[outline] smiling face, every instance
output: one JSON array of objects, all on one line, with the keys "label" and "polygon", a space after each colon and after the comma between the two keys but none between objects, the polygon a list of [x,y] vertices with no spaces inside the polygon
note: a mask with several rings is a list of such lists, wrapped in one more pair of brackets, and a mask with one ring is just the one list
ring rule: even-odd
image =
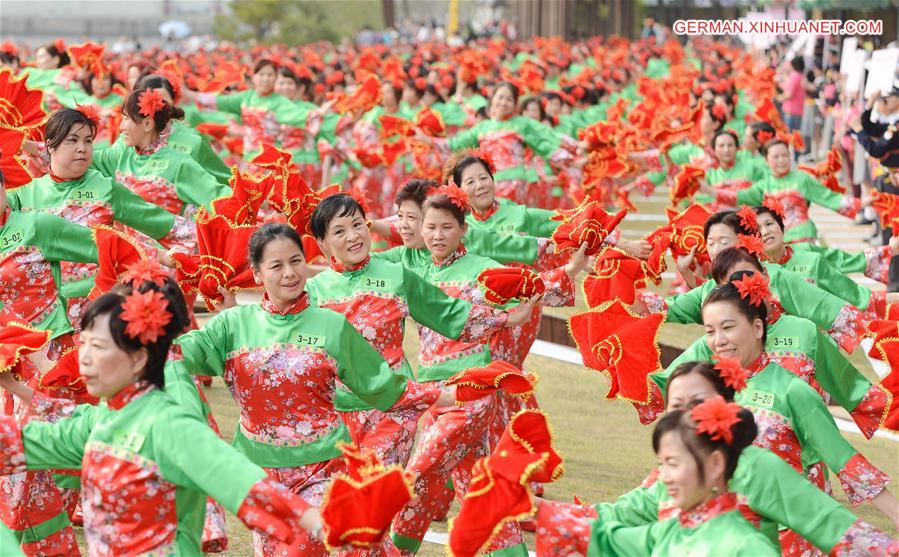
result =
[{"label": "smiling face", "polygon": [[540,121],[541,117],[540,107],[538,103],[540,101],[534,101],[527,103],[522,112],[522,115],[535,120]]},{"label": "smiling face", "polygon": [[783,242],[784,232],[777,222],[770,214],[762,213],[757,216],[757,220],[765,251],[769,253],[780,252],[784,247],[784,240]]},{"label": "smiling face", "polygon": [[111,79],[109,75],[105,75],[101,77],[93,76],[91,79],[91,85],[94,97],[103,98],[110,93],[112,85]]},{"label": "smiling face", "polygon": [[734,304],[723,301],[719,301],[704,305],[702,312],[703,323],[705,330],[707,344],[717,358],[729,358],[738,360],[745,367],[749,367],[761,355],[764,330],[764,324],[761,319],[749,320]]},{"label": "smiling face", "polygon": [[734,162],[736,155],[737,148],[734,139],[728,134],[723,134],[718,136],[715,141],[714,148],[715,155],[719,162],[725,165],[729,165]]},{"label": "smiling face", "polygon": [[257,283],[262,284],[270,300],[277,306],[282,308],[289,307],[303,292],[307,277],[307,270],[306,261],[300,248],[295,242],[285,237],[277,237],[265,245],[258,267],[253,267],[253,275]]},{"label": "smiling face", "polygon": [[342,264],[346,266],[351,266],[363,262],[370,252],[371,244],[370,232],[364,216],[355,209],[352,214],[344,216],[334,216],[328,224],[325,237],[318,242],[323,252],[329,254]]},{"label": "smiling face", "polygon": [[296,100],[298,93],[298,87],[296,82],[292,78],[279,74],[275,81],[274,88],[274,92],[283,96],[291,100]]},{"label": "smiling face", "polygon": [[42,69],[53,69],[59,67],[60,58],[57,56],[52,56],[45,47],[41,47],[36,51],[35,63],[36,67]]},{"label": "smiling face", "polygon": [[411,249],[421,249],[426,247],[422,236],[422,209],[418,204],[411,200],[406,200],[401,203],[398,209],[397,229],[405,247]]},{"label": "smiling face", "polygon": [[679,375],[669,382],[667,396],[667,402],[666,411],[681,410],[685,409],[693,402],[701,402],[718,394],[713,384],[704,376],[700,373],[695,372]]},{"label": "smiling face", "polygon": [[85,124],[74,124],[62,142],[56,148],[49,148],[51,172],[64,180],[74,180],[84,175],[88,169],[92,159],[93,145],[93,135],[89,126]]},{"label": "smiling face", "polygon": [[273,92],[276,79],[276,72],[273,66],[267,64],[253,75],[252,80],[255,92],[261,95],[267,95]]},{"label": "smiling face", "polygon": [[786,175],[791,169],[791,161],[789,149],[786,145],[778,143],[770,147],[767,151],[766,156],[766,160],[774,175],[778,177]]},{"label": "smiling face", "polygon": [[734,246],[737,242],[736,232],[728,225],[719,223],[711,226],[706,240],[707,248],[709,256],[712,261],[716,258],[717,254],[726,249]]},{"label": "smiling face", "polygon": [[128,116],[127,111],[123,111],[120,129],[124,143],[129,146],[134,147],[142,147],[147,145],[155,139],[156,135],[154,128],[154,121],[150,118],[144,118],[139,121],[134,121]]},{"label": "smiling face", "polygon": [[699,463],[695,460],[682,440],[679,433],[675,431],[669,431],[661,436],[657,456],[660,463],[660,480],[666,487],[673,505],[683,510],[692,509],[709,497],[711,491],[700,482],[699,469]]},{"label": "smiling face", "polygon": [[509,118],[515,114],[516,108],[516,102],[513,94],[508,86],[502,86],[497,89],[490,102],[490,114],[492,118],[502,120]]},{"label": "smiling face", "polygon": [[424,242],[434,259],[442,261],[454,253],[458,248],[467,229],[467,225],[460,224],[453,214],[443,209],[427,208],[424,213],[422,225],[422,235]]},{"label": "smiling face", "polygon": [[492,206],[495,200],[495,182],[483,164],[479,162],[475,162],[465,167],[460,175],[461,184],[459,184],[468,196],[471,207],[479,213],[489,210]]},{"label": "smiling face", "polygon": [[143,374],[147,361],[147,354],[144,348],[131,355],[117,346],[109,328],[110,317],[108,313],[95,318],[90,327],[80,332],[80,345],[78,351],[79,372],[84,380],[88,392],[93,396],[104,398],[111,397],[129,385],[137,381]]}]

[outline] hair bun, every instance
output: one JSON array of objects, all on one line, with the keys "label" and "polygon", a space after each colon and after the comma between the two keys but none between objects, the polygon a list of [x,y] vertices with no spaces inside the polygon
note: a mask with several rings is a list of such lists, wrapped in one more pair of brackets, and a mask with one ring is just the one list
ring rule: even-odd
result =
[{"label": "hair bun", "polygon": [[753,412],[743,407],[739,412],[740,422],[734,425],[732,429],[733,435],[733,448],[740,451],[752,444],[757,436],[758,430],[755,422]]}]

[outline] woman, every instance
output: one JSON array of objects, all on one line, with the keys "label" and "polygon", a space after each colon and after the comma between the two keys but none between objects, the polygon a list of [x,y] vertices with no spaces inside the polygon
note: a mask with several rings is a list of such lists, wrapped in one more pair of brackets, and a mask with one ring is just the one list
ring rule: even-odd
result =
[{"label": "woman", "polygon": [[[344,317],[332,311],[312,306],[305,290],[307,271],[300,237],[293,228],[279,224],[265,224],[250,239],[249,258],[255,279],[265,290],[262,303],[226,309],[200,328],[177,339],[183,358],[173,364],[177,375],[194,374],[221,375],[229,386],[240,411],[240,421],[233,446],[312,505],[320,505],[327,484],[334,475],[343,471],[343,463],[335,443],[349,438],[337,410],[357,397],[383,412],[422,413],[440,398],[441,404],[451,404],[454,393],[423,387],[396,373]],[[263,533],[253,534],[257,554],[271,555],[287,549],[285,545]],[[327,555],[324,546],[306,536],[298,542],[305,555]],[[338,381],[350,389],[337,388]]]},{"label": "woman", "polygon": [[[312,278],[306,285],[313,304],[340,312],[389,364],[394,372],[410,379],[414,376],[403,349],[406,316],[411,316],[417,323],[447,337],[465,342],[474,342],[491,335],[502,327],[519,327],[531,311],[530,305],[522,305],[504,319],[501,311],[448,296],[436,286],[427,282],[412,269],[391,262],[370,258],[371,240],[363,207],[348,194],[335,194],[324,199],[316,207],[311,218],[311,231],[322,251],[330,256],[330,268]],[[357,446],[374,450],[382,463],[405,465],[412,450],[418,416],[386,415],[355,397],[348,397],[344,404],[336,405],[348,427],[352,439]]]},{"label": "woman", "polygon": [[[871,438],[887,419],[892,393],[882,385],[874,385],[840,352],[833,339],[823,333],[808,319],[785,314],[779,301],[773,297],[767,297],[765,301],[768,312],[765,347],[772,361],[797,375],[815,389],[825,401],[837,403],[848,411],[866,437]],[[713,274],[716,284],[723,284],[748,273],[765,273],[764,268],[753,256],[740,249],[728,249],[716,259]],[[707,344],[699,338],[664,371],[651,375],[653,395],[650,405],[661,409],[663,399],[661,395],[667,376],[680,362],[694,360],[712,360],[712,353]]]},{"label": "woman", "polygon": [[524,205],[541,206],[539,201],[546,198],[548,192],[540,192],[541,185],[530,183],[530,174],[525,162],[525,148],[530,147],[557,171],[574,166],[574,153],[577,146],[574,140],[556,132],[551,128],[524,116],[517,115],[519,90],[513,83],[503,82],[496,87],[490,99],[489,120],[482,122],[447,139],[433,139],[422,136],[422,140],[433,144],[446,153],[479,146],[491,155],[496,165],[496,190],[498,195]]},{"label": "woman", "polygon": [[61,107],[56,98],[63,96],[71,87],[76,76],[75,69],[70,65],[71,60],[63,41],[60,39],[54,42],[41,46],[36,50],[34,68],[29,68],[26,82],[29,88],[44,90],[44,105],[51,111]]},{"label": "woman", "polygon": [[[872,555],[897,542],[870,524],[860,520],[851,512],[813,485],[770,451],[749,445],[741,454],[727,488],[740,498],[739,509],[771,542],[780,543],[784,556],[815,555],[814,547],[832,555]],[[614,501],[589,507],[539,499],[537,542],[537,553],[548,557],[586,555],[590,523],[595,519],[618,522],[625,526],[639,526],[671,518],[680,513],[671,503],[671,497],[657,467],[637,488],[624,494]],[[717,395],[731,402],[735,393],[733,377],[724,378],[718,367],[708,362],[684,361],[673,368],[666,389],[667,411],[683,410]],[[780,536],[783,543],[779,541],[778,524],[790,529]]]},{"label": "woman", "polygon": [[[717,190],[735,192],[750,186],[754,182],[762,179],[767,173],[767,166],[761,166],[753,159],[742,155],[745,151],[739,151],[739,144],[736,133],[729,130],[721,130],[713,136],[712,143],[714,158],[710,167],[706,169],[705,181]],[[716,211],[734,208],[730,206],[719,206],[711,197],[698,194],[694,200],[699,203],[709,204],[711,210]]]},{"label": "woman", "polygon": [[230,194],[230,188],[221,184],[210,174],[187,154],[168,146],[163,134],[172,120],[182,118],[184,112],[175,106],[154,89],[138,89],[129,94],[123,105],[121,127],[123,146],[98,152],[91,163],[93,168],[123,184],[146,201],[162,207],[172,214],[191,218],[199,206],[206,206],[213,200]]},{"label": "woman", "polygon": [[[176,150],[187,154],[220,183],[224,185],[228,184],[232,174],[230,167],[220,158],[204,136],[181,118],[173,117],[164,130],[160,134],[167,144]],[[177,96],[176,91],[167,77],[155,74],[148,74],[141,77],[135,84],[134,90],[154,90],[163,96],[163,100],[173,106],[177,106],[180,100]],[[120,134],[119,143],[123,139]]]},{"label": "woman", "polygon": [[[843,299],[862,310],[871,310],[881,318],[885,315],[887,304],[899,302],[899,294],[882,291],[874,292],[867,288],[858,284],[840,270],[833,268],[821,254],[811,249],[795,250],[784,242],[784,221],[777,212],[767,207],[761,206],[755,208],[759,232],[767,257],[771,261],[805,277],[807,281],[830,293]],[[889,266],[889,259],[881,262],[880,266]]]},{"label": "woman", "polygon": [[229,94],[200,93],[185,89],[184,94],[186,101],[195,102],[204,110],[216,110],[239,116],[244,127],[244,149],[245,157],[248,161],[260,151],[262,143],[269,143],[281,148],[286,135],[296,128],[303,129],[307,126],[310,112],[298,109],[292,101],[276,93],[274,87],[277,77],[277,66],[271,59],[259,59],[253,68],[252,89]]},{"label": "woman", "polygon": [[[320,531],[321,520],[316,510],[266,476],[265,472],[218,438],[204,422],[186,412],[164,392],[163,371],[173,338],[186,326],[186,309],[171,278],[163,288],[148,280],[137,288],[125,287],[103,295],[90,305],[82,323],[79,370],[91,395],[106,399],[106,405],[70,408],[56,423],[32,421],[22,427],[7,417],[0,418],[0,471],[5,474],[52,468],[81,468],[83,474],[85,534],[89,555],[112,555],[158,553],[199,554],[206,492],[215,497],[250,528],[275,534],[286,543],[300,535]],[[0,380],[35,409],[51,408],[55,401],[21,388],[5,373]]]},{"label": "woman", "polygon": [[[61,293],[61,262],[97,262],[97,249],[90,230],[44,211],[20,211],[8,204],[4,180],[0,172],[0,327],[14,322],[23,323],[50,333],[47,345],[41,350],[29,356],[19,368],[19,377],[33,387],[56,396],[85,397],[78,377],[63,377],[64,389],[47,387],[42,380],[63,355],[75,349],[71,325],[66,313],[66,302]],[[6,525],[18,532],[29,531],[35,532],[22,549],[29,555],[69,555],[79,553],[67,510],[71,505],[72,494],[59,490],[52,473],[45,471],[23,472],[0,478],[0,517]],[[28,409],[4,397],[4,408],[13,409],[16,418],[24,421]]]},{"label": "woman", "polygon": [[804,381],[772,361],[765,350],[767,310],[763,301],[747,292],[742,293],[733,282],[716,287],[702,305],[702,316],[709,347],[717,358],[736,359],[749,373],[747,388],[734,397],[736,401],[747,406],[756,416],[760,433],[754,444],[771,450],[820,487],[824,488],[824,472],[819,461],[836,473],[850,501],[855,506],[867,500],[899,526],[899,508],[894,497],[885,488],[888,477],[871,464],[842,437],[820,396]]},{"label": "woman", "polygon": [[[764,267],[769,275],[771,291],[777,296],[786,313],[810,320],[827,333],[847,352],[851,352],[866,334],[871,317],[845,301],[813,285],[807,283],[802,276],[773,264],[765,263]],[[701,323],[701,303],[715,286],[716,282],[707,280],[700,285],[685,293],[664,298],[654,293],[643,290],[637,292],[637,300],[633,308],[638,313],[657,313],[665,311],[667,321],[677,323]],[[704,225],[703,233],[712,264],[724,250],[738,245],[740,234],[751,234],[735,211],[724,211],[711,215]],[[687,266],[684,260],[678,259],[678,266],[684,273]]]},{"label": "woman", "polygon": [[[505,419],[505,398],[497,394],[449,409],[433,410],[407,467],[416,479],[415,488],[417,495],[399,514],[393,524],[393,541],[398,548],[407,552],[416,552],[432,519],[441,503],[441,495],[448,479],[452,478],[457,497],[463,498],[470,480],[470,468],[476,459],[489,453],[495,436],[493,425]],[[450,295],[482,305],[486,300],[477,278],[482,271],[500,266],[493,261],[467,253],[461,242],[466,230],[465,217],[467,206],[463,193],[451,186],[443,188],[426,199],[423,208],[422,237],[433,261],[423,271],[424,277]],[[421,342],[417,380],[427,385],[441,386],[446,379],[468,368],[488,365],[494,359],[508,359],[512,341],[503,334],[496,335],[488,342],[464,342],[449,339],[426,327],[419,327]],[[545,303],[560,305],[573,303],[572,282],[585,264],[583,249],[566,268],[543,273],[547,293]],[[507,522],[490,550],[518,546],[522,536],[516,525]]]},{"label": "woman", "polygon": [[[593,526],[588,556],[681,555],[712,556],[720,553],[722,547],[726,547],[728,555],[760,557],[780,555],[776,548],[739,513],[736,493],[728,491],[728,486],[743,450],[752,443],[757,431],[752,413],[717,396],[703,402],[689,410],[674,410],[663,418],[653,432],[653,448],[660,461],[660,478],[671,495],[671,505],[678,509],[678,516],[645,526],[629,527],[610,521],[597,521]],[[715,420],[721,415],[726,416],[726,424]]]},{"label": "woman", "polygon": [[711,191],[705,186],[705,193],[715,196],[715,202],[732,206],[743,205],[761,205],[766,198],[770,197],[780,201],[784,208],[786,229],[785,240],[789,243],[809,242],[817,239],[817,229],[808,216],[809,204],[814,203],[832,210],[848,218],[854,218],[860,207],[860,200],[844,196],[828,189],[817,181],[808,173],[792,169],[792,163],[788,145],[783,140],[775,139],[764,145],[764,154],[771,171],[770,175],[755,183],[751,187],[735,192]]}]

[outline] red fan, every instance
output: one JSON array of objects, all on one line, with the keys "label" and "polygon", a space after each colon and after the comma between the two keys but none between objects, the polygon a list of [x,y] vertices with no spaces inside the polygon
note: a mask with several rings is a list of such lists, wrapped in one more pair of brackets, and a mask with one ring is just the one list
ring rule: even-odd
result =
[{"label": "red fan", "polygon": [[634,303],[636,295],[636,289],[645,286],[643,265],[641,261],[615,248],[607,248],[598,257],[592,273],[585,278],[583,285],[586,300],[588,307],[593,308],[613,300],[619,299],[629,305]]},{"label": "red fan", "polygon": [[[25,132],[11,129],[4,129],[0,135],[0,170],[4,175],[6,189],[10,190],[29,183],[33,178],[29,172],[27,163],[19,154],[21,150],[21,146],[25,139]],[[2,106],[2,101],[0,101],[0,106]]]},{"label": "red fan", "polygon": [[253,164],[280,174],[285,174],[290,171],[299,170],[295,163],[293,163],[291,153],[268,143],[261,143],[261,152],[249,161]]},{"label": "red fan", "polygon": [[67,49],[72,61],[80,68],[87,69],[93,68],[96,64],[101,64],[105,49],[105,45],[89,42],[78,45],[72,45]]},{"label": "red fan", "polygon": [[584,178],[584,188],[588,189],[595,186],[599,182],[607,178],[620,178],[633,171],[634,167],[630,161],[622,157],[620,151],[614,147],[611,146],[594,150],[589,153],[586,163],[583,168]]},{"label": "red fan", "polygon": [[530,480],[542,483],[550,483],[560,478],[564,472],[562,456],[554,449],[552,442],[552,434],[547,415],[538,409],[525,409],[514,415],[510,421],[496,447],[493,453],[501,453],[505,451],[511,454],[547,454],[548,456],[542,467],[531,475]]},{"label": "red fan", "polygon": [[41,350],[50,341],[50,331],[39,330],[25,323],[12,321],[0,326],[0,373],[7,372],[17,365],[23,355]]},{"label": "red fan", "polygon": [[709,260],[703,233],[703,227],[711,213],[707,208],[702,205],[694,204],[680,214],[668,208],[667,211],[672,232],[671,241],[671,250],[674,257],[686,255],[696,246],[696,264],[706,264]]},{"label": "red fan", "polygon": [[195,129],[199,132],[210,137],[218,140],[222,140],[227,136],[229,128],[228,124],[207,123],[203,123],[196,126]]},{"label": "red fan", "polygon": [[446,128],[440,113],[429,108],[425,108],[416,116],[415,125],[427,135],[433,137],[441,137],[445,134]]},{"label": "red fan", "polygon": [[375,75],[371,74],[364,79],[350,95],[340,97],[334,105],[333,110],[338,113],[343,114],[352,111],[358,111],[365,112],[371,109],[381,101],[381,86],[378,79]]},{"label": "red fan", "polygon": [[683,199],[691,199],[699,189],[700,185],[700,181],[705,175],[705,169],[689,165],[683,165],[681,169],[674,177],[674,185],[671,190],[671,202],[673,206],[677,206]]},{"label": "red fan", "polygon": [[661,368],[660,353],[656,339],[659,328],[665,318],[664,314],[654,314],[644,317],[639,317],[631,313],[621,301],[614,301],[602,308],[573,315],[569,321],[569,328],[586,366],[608,374],[612,383],[607,398],[617,398],[638,404],[649,403],[650,396],[648,376]]},{"label": "red fan", "polygon": [[97,245],[99,269],[94,281],[94,285],[87,297],[92,300],[107,292],[115,286],[131,265],[149,257],[144,248],[135,241],[118,231],[108,226],[99,225],[92,229],[92,234]]},{"label": "red fan", "polygon": [[877,213],[883,227],[891,226],[892,222],[899,217],[899,195],[877,191],[873,191],[872,194],[873,197],[871,206]]},{"label": "red fan", "polygon": [[689,138],[694,134],[694,130],[698,129],[699,125],[705,105],[701,100],[698,105],[689,113],[688,118],[685,122],[679,125],[670,127],[664,127],[660,125],[651,135],[652,140],[658,144],[663,150],[683,139]]},{"label": "red fan", "polygon": [[874,344],[868,354],[889,364],[891,372],[881,380],[880,386],[890,394],[890,403],[886,411],[884,421],[881,427],[895,431],[899,429],[899,334],[898,323],[891,321],[874,321],[869,326],[870,331],[875,334]]},{"label": "red fan", "polygon": [[580,245],[585,242],[588,244],[586,254],[591,255],[598,253],[605,239],[617,226],[628,212],[624,209],[613,215],[605,212],[598,203],[590,201],[582,204],[575,209],[568,211],[560,211],[552,219],[564,221],[553,234],[552,238],[558,252],[579,249]]},{"label": "red fan", "polygon": [[207,307],[211,312],[223,299],[217,288],[223,287],[232,292],[241,289],[252,289],[257,288],[247,258],[247,247],[250,238],[258,227],[254,225],[234,225],[225,217],[218,215],[211,215],[201,208],[196,215],[199,254],[172,254],[178,265],[178,279],[186,293],[195,287],[203,296]]},{"label": "red fan", "polygon": [[671,233],[663,233],[656,231],[651,238],[646,239],[651,243],[652,247],[649,257],[643,263],[644,275],[658,285],[661,280],[661,275],[666,270],[665,253],[668,249],[671,241]]},{"label": "red fan", "polygon": [[270,174],[262,178],[257,179],[233,166],[232,171],[232,176],[229,182],[232,192],[230,196],[217,199],[211,202],[214,214],[226,217],[233,225],[252,225],[256,223],[256,216],[262,204],[272,189],[276,180],[274,176]]},{"label": "red fan", "polygon": [[[349,450],[357,453],[348,455],[352,471],[351,475],[341,475],[334,479],[326,492],[321,509],[325,537],[324,541],[329,550],[348,545],[359,547],[371,547],[380,543],[388,529],[393,518],[414,495],[412,478],[398,466],[385,467],[374,458],[361,455],[352,446]],[[363,466],[353,465],[362,462]]]},{"label": "red fan", "polygon": [[99,399],[89,394],[82,377],[79,372],[78,353],[77,348],[70,348],[61,355],[50,369],[40,379],[40,387],[44,392],[51,391],[60,398],[72,399],[79,404],[97,404]]},{"label": "red fan", "polygon": [[445,382],[446,385],[454,385],[458,387],[456,397],[459,402],[476,400],[500,389],[511,395],[520,396],[528,396],[532,394],[537,378],[535,374],[526,374],[514,366],[502,360],[495,360],[484,367],[476,367],[470,368],[456,374]]},{"label": "red fan", "polygon": [[498,526],[508,521],[523,520],[533,515],[534,511],[527,483],[534,472],[542,468],[548,458],[547,454],[516,453],[497,453],[476,461],[471,471],[472,480],[459,512],[449,523],[450,537],[447,553],[454,557],[473,557],[484,553],[494,536]]},{"label": "red fan", "polygon": [[414,124],[407,119],[400,117],[387,114],[383,114],[378,117],[381,125],[381,130],[380,134],[383,139],[388,139],[397,136],[405,137],[414,135]]},{"label": "red fan", "polygon": [[0,74],[0,126],[20,130],[29,130],[43,126],[47,119],[47,115],[43,108],[43,91],[28,89],[25,83],[27,76],[16,78],[10,70],[2,70]]},{"label": "red fan", "polygon": [[517,267],[501,267],[483,271],[478,277],[478,281],[485,291],[485,298],[489,303],[497,305],[504,305],[513,299],[527,299],[545,292],[545,284],[538,274],[529,269]]}]

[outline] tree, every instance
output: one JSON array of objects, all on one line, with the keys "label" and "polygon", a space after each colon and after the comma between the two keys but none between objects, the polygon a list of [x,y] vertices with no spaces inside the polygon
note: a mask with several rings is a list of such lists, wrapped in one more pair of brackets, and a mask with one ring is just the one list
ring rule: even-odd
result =
[{"label": "tree", "polygon": [[342,37],[352,35],[367,24],[375,27],[383,25],[383,8],[379,0],[349,0],[333,1],[311,0],[234,0],[229,4],[230,14],[216,17],[214,32],[218,38],[240,42],[251,41],[269,43],[302,44],[320,41],[339,41]]}]

